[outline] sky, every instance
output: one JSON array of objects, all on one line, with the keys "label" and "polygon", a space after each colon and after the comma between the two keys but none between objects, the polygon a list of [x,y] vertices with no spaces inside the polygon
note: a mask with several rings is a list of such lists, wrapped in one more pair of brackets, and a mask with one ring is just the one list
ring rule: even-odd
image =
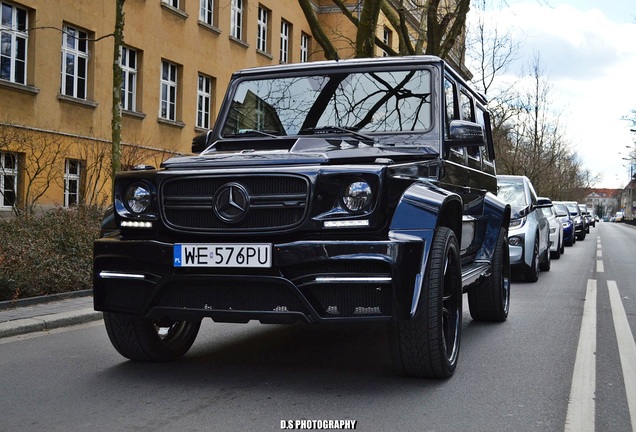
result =
[{"label": "sky", "polygon": [[[514,40],[521,43],[518,59],[508,67],[507,73],[518,76],[528,69],[535,55],[539,55],[542,68],[552,87],[550,100],[554,103],[554,110],[560,112],[572,151],[578,155],[585,169],[601,178],[594,186],[600,188],[622,188],[628,183],[630,174],[629,162],[621,158],[630,156],[630,148],[636,147],[636,133],[630,132],[631,123],[620,119],[636,109],[636,1],[628,0],[494,0],[488,9],[485,22],[497,27],[499,31],[508,31]],[[472,5],[469,20],[476,14],[476,7]]]}]

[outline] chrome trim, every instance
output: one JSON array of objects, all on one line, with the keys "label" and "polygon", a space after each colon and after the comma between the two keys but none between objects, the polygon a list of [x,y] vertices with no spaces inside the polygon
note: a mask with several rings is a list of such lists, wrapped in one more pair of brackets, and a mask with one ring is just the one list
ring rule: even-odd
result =
[{"label": "chrome trim", "polygon": [[314,282],[322,283],[345,282],[375,282],[384,283],[393,281],[391,277],[317,277]]},{"label": "chrome trim", "polygon": [[141,274],[125,273],[114,272],[108,271],[103,271],[99,273],[99,277],[105,279],[145,279],[145,275]]}]

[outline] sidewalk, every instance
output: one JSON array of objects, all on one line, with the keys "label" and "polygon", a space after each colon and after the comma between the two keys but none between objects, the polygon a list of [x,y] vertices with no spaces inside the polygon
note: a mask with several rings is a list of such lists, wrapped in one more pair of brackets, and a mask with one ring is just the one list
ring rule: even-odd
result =
[{"label": "sidewalk", "polygon": [[93,310],[92,290],[85,291],[20,300],[12,304],[8,302],[0,302],[0,338],[13,336],[40,331],[47,331],[53,329],[101,319],[103,314]]}]

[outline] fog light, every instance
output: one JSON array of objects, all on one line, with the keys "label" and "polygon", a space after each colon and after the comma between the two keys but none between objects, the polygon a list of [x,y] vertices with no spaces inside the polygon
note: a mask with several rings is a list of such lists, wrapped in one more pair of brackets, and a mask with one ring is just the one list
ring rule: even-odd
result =
[{"label": "fog light", "polygon": [[519,237],[514,236],[509,238],[509,245],[514,246],[521,246],[523,242],[521,238]]}]

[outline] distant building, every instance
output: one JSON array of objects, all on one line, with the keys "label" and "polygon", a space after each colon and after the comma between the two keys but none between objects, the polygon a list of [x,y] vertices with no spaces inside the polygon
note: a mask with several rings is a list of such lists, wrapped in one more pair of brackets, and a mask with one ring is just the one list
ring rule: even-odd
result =
[{"label": "distant building", "polygon": [[620,206],[621,189],[590,189],[585,197],[585,201],[588,207],[592,208],[599,217],[612,216],[615,212],[619,210]]}]

